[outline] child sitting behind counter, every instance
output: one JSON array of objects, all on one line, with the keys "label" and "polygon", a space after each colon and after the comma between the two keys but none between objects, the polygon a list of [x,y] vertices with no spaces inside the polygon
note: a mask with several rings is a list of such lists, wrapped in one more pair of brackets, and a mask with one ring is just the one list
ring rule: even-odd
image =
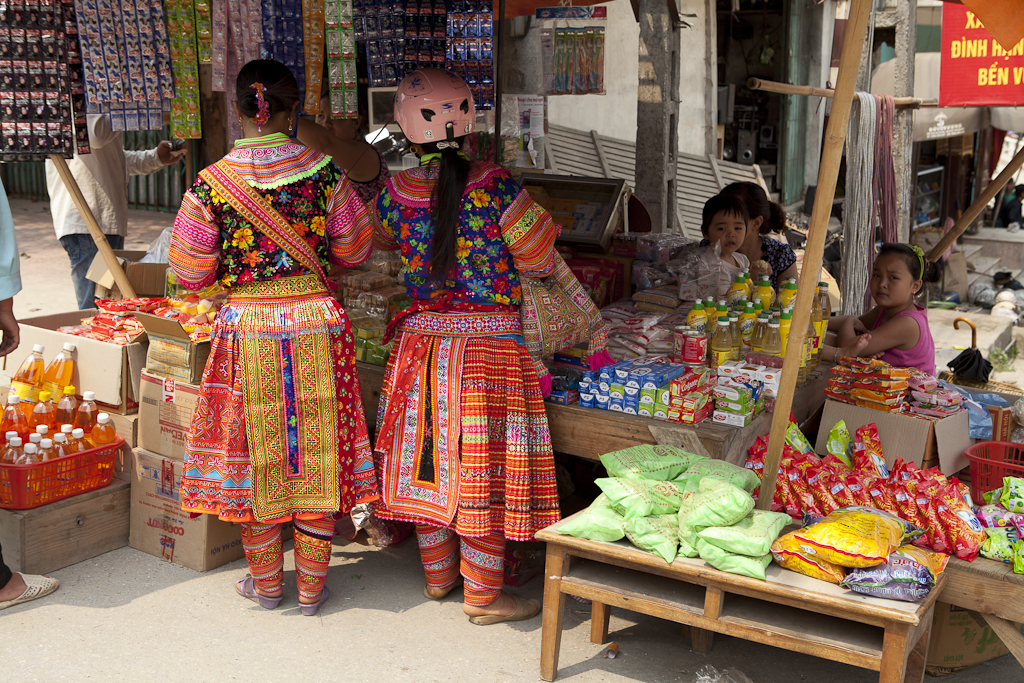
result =
[{"label": "child sitting behind counter", "polygon": [[703,209],[701,230],[708,242],[720,245],[720,271],[718,289],[718,297],[725,297],[737,276],[749,269],[749,260],[738,250],[743,243],[746,235],[746,225],[748,221],[748,214],[745,204],[736,196],[719,194],[706,201]]}]

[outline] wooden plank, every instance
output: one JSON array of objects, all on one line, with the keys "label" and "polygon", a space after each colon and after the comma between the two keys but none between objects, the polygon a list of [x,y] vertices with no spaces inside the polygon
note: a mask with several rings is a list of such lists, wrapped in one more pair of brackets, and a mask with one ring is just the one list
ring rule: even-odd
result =
[{"label": "wooden plank", "polygon": [[923,683],[926,670],[931,636],[932,618],[930,614],[922,624],[923,628],[917,636],[917,643],[907,659],[904,677],[904,683]]},{"label": "wooden plank", "polygon": [[886,628],[884,639],[879,683],[904,683],[906,661],[912,646],[908,640],[908,627],[904,625],[893,625]]},{"label": "wooden plank", "polygon": [[592,602],[591,623],[591,643],[601,645],[608,641],[608,633],[611,611],[610,606],[600,602]]},{"label": "wooden plank", "polygon": [[1022,636],[1020,629],[1008,621],[989,614],[983,614],[971,613],[974,618],[980,622],[983,621],[988,624],[1019,663],[1024,664],[1024,636]]},{"label": "wooden plank", "polygon": [[565,594],[561,589],[561,577],[567,568],[567,554],[565,549],[554,543],[547,546],[545,573],[545,585],[542,616],[542,635],[540,673],[542,679],[549,681],[553,681],[557,673],[565,600]]},{"label": "wooden plank", "polygon": [[719,190],[725,187],[724,186],[717,164],[717,161],[713,155],[709,154],[707,158],[713,177],[714,177]]},{"label": "wooden plank", "polygon": [[1024,575],[1013,574],[1012,565],[979,557],[972,562],[966,562],[957,558],[951,558],[944,573],[946,581],[938,600],[986,615],[991,615],[1014,622],[1024,622]]}]

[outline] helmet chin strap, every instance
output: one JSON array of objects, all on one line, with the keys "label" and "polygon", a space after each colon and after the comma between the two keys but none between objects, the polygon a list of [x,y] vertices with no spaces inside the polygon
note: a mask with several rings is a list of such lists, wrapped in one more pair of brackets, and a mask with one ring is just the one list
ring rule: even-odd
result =
[{"label": "helmet chin strap", "polygon": [[453,126],[451,122],[446,123],[446,134],[447,140],[436,143],[437,149],[441,150],[450,148],[455,149],[459,149],[459,143],[455,140]]}]

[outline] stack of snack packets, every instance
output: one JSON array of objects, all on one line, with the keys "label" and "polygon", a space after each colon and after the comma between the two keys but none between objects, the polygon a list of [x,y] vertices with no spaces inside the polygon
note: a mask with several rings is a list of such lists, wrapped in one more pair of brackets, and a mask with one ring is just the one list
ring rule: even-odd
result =
[{"label": "stack of snack packets", "polygon": [[881,411],[898,413],[908,412],[909,408],[905,403],[909,388],[910,371],[905,368],[897,368],[877,359],[866,359],[846,357],[831,369],[831,376],[825,391],[826,395],[835,400]]},{"label": "stack of snack packets", "polygon": [[742,361],[731,361],[722,364],[718,369],[716,384],[713,391],[715,402],[714,422],[740,427],[747,426],[762,409],[764,405],[765,387],[765,374],[769,373],[773,379],[778,376],[774,370],[755,365],[747,364]]},{"label": "stack of snack packets", "polygon": [[938,380],[915,369],[910,369],[912,375],[908,381],[910,392],[910,411],[915,414],[939,418],[943,418],[956,413],[963,409],[963,396],[956,391],[943,389]]}]

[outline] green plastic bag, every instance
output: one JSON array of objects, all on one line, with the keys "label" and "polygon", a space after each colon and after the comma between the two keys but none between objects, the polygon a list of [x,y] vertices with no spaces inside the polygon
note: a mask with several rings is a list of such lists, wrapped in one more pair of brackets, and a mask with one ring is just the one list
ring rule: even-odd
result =
[{"label": "green plastic bag", "polygon": [[743,489],[730,483],[710,477],[700,480],[698,493],[686,495],[679,510],[679,527],[717,527],[730,526],[743,519],[754,508],[754,501],[751,495]]},{"label": "green plastic bag", "polygon": [[624,536],[624,527],[625,519],[613,509],[610,499],[603,493],[596,498],[594,502],[579,515],[559,527],[559,532],[563,534],[590,540],[610,542],[621,540]]},{"label": "green plastic bag", "polygon": [[770,553],[759,557],[754,557],[730,553],[698,537],[698,550],[700,558],[716,569],[727,572],[762,580],[766,580],[765,570],[772,558]]},{"label": "green plastic bag", "polygon": [[676,515],[667,514],[654,516],[630,519],[626,520],[624,529],[626,537],[636,546],[641,549],[658,555],[669,564],[676,558],[679,545],[677,519]]},{"label": "green plastic bag", "polygon": [[769,553],[772,545],[784,527],[793,520],[788,514],[755,510],[732,526],[709,527],[697,532],[697,536],[707,542],[731,553],[753,556],[762,556]]},{"label": "green plastic bag", "polygon": [[751,470],[718,460],[706,459],[695,463],[677,479],[681,481],[699,481],[705,478],[713,478],[733,484],[747,491],[751,492],[760,485],[760,481],[755,473]]},{"label": "green plastic bag", "polygon": [[610,477],[625,478],[634,478],[667,481],[676,479],[695,462],[707,459],[703,456],[696,455],[675,447],[659,445],[640,445],[600,456],[600,459]]},{"label": "green plastic bag", "polygon": [[787,427],[785,443],[802,453],[813,453],[814,449],[810,445],[806,438],[794,422],[790,422]]},{"label": "green plastic bag", "polygon": [[702,527],[691,527],[679,525],[677,520],[677,529],[679,544],[677,555],[687,557],[698,557],[697,542],[698,538],[697,534]]},{"label": "green plastic bag", "polygon": [[985,504],[1001,504],[1002,488],[1000,487],[982,494],[982,497]]},{"label": "green plastic bag", "polygon": [[851,469],[853,469],[852,448],[852,440],[848,429],[844,421],[840,420],[833,427],[828,436],[827,445],[827,452],[844,462]]},{"label": "green plastic bag", "polygon": [[1014,573],[1020,574],[1024,574],[1024,541],[1018,541],[1014,546],[1014,556],[1013,561]]},{"label": "green plastic bag", "polygon": [[1004,477],[1000,501],[1005,509],[1010,512],[1017,513],[1024,512],[1024,479],[1012,477]]},{"label": "green plastic bag", "polygon": [[1019,541],[1015,527],[1002,527],[985,529],[986,537],[980,552],[983,557],[1008,563],[1013,563],[1015,558],[1014,546]]},{"label": "green plastic bag", "polygon": [[602,478],[595,481],[598,487],[607,495],[616,511],[628,518],[646,517],[654,515],[677,513],[684,497],[679,486],[673,482],[657,481],[641,479],[611,478]]}]

